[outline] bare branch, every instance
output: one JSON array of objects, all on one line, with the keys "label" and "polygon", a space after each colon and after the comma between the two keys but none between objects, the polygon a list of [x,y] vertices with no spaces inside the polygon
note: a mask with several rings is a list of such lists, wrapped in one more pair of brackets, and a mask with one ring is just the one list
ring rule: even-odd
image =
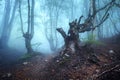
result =
[{"label": "bare branch", "polygon": [[56,30],[61,34],[64,39],[68,36],[66,34],[65,31],[61,28],[57,28]]},{"label": "bare branch", "polygon": [[30,30],[30,1],[28,0],[28,27],[27,31],[29,34]]},{"label": "bare branch", "polygon": [[117,28],[116,24],[114,22],[111,18],[112,17],[109,18],[113,25],[115,29],[119,34],[120,32]]},{"label": "bare branch", "polygon": [[114,0],[113,0],[101,8],[96,11],[96,13],[101,11],[106,8],[110,5],[116,1]]},{"label": "bare branch", "polygon": [[25,34],[23,28],[23,23],[21,11],[21,0],[19,0],[19,9],[20,19],[21,25],[21,29],[23,36]]},{"label": "bare branch", "polygon": [[116,3],[115,4],[116,6],[120,8],[120,4]]},{"label": "bare branch", "polygon": [[108,73],[110,73],[110,72],[115,70],[120,67],[120,65],[116,65],[115,67],[111,68],[110,69],[103,72],[96,77],[99,78]]},{"label": "bare branch", "polygon": [[110,14],[108,14],[104,15],[104,16],[98,25],[97,25],[92,29],[96,29],[95,28],[100,26],[102,24],[108,19],[109,15]]},{"label": "bare branch", "polygon": [[35,2],[36,1],[32,0],[31,11],[31,26],[30,24],[31,28],[31,35],[33,38],[34,32],[34,10]]},{"label": "bare branch", "polygon": [[109,15],[109,13],[108,12],[113,5],[110,5],[107,9],[101,20],[99,24],[94,27],[94,28],[99,27],[102,23],[103,25],[103,21],[104,22],[108,19]]},{"label": "bare branch", "polygon": [[78,23],[79,25],[81,21],[81,20],[83,17],[83,15],[79,18]]}]

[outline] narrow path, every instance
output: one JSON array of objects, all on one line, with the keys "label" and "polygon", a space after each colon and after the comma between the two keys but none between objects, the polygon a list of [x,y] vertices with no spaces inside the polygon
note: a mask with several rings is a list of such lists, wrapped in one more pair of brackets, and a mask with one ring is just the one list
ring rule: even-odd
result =
[{"label": "narrow path", "polygon": [[53,56],[52,55],[46,56],[41,56],[40,55],[33,57],[31,60],[27,61],[27,62],[28,63],[24,64],[25,63],[24,61],[23,64],[17,64],[19,65],[15,66],[20,68],[16,68],[15,73],[14,71],[15,75],[16,76],[14,76],[16,80],[24,80],[25,78],[28,79],[35,80],[33,79],[37,80],[38,79],[43,80],[39,78],[42,77],[40,76],[45,77],[46,72],[45,69],[47,69],[47,65],[50,63],[53,58]]}]

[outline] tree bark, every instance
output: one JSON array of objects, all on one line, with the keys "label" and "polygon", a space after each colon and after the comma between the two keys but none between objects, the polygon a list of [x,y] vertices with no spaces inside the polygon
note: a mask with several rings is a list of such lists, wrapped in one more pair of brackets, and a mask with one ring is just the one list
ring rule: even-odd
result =
[{"label": "tree bark", "polygon": [[28,54],[32,54],[33,52],[33,50],[31,46],[31,42],[32,36],[28,33],[24,34],[23,36],[25,39],[25,44],[27,51]]},{"label": "tree bark", "polygon": [[[80,40],[79,37],[79,33],[80,32],[76,31],[76,27],[78,27],[76,25],[78,24],[74,23],[74,21],[71,23],[69,23],[70,29],[69,27],[68,35],[66,35],[66,34],[62,28],[57,28],[57,31],[61,34],[64,39],[66,49],[70,48],[71,45],[74,45],[74,50],[76,51],[79,47]],[[78,22],[79,22],[79,21],[78,20]]]}]

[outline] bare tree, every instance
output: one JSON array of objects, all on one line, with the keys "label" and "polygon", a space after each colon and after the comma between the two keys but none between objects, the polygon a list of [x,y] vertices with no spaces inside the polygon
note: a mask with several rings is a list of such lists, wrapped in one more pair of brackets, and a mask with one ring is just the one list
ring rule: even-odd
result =
[{"label": "bare tree", "polygon": [[[102,23],[103,25],[103,21],[104,22],[108,19],[109,15],[109,13],[108,12],[113,5],[113,4],[115,1],[116,0],[112,0],[108,3],[102,7],[98,9],[96,9],[96,3],[95,5],[96,0],[91,0],[91,3],[89,12],[88,16],[85,20],[84,23],[80,23],[81,20],[83,16],[80,17],[78,21],[77,20],[77,19],[70,23],[69,24],[70,27],[67,35],[62,28],[57,28],[57,30],[63,37],[65,42],[66,50],[68,47],[69,49],[72,41],[72,44],[74,44],[74,48],[76,49],[80,48],[79,43],[80,42],[79,37],[79,33],[81,33],[89,31],[94,31],[98,26],[99,28]],[[103,10],[106,9],[105,13],[103,14],[101,20],[97,23],[99,24],[95,24],[94,21],[96,17],[96,15],[101,11]]]},{"label": "bare tree", "polygon": [[49,24],[49,28],[48,25],[45,29],[46,34],[45,32],[45,34],[48,41],[51,49],[52,51],[56,51],[58,47],[58,38],[57,33],[55,29],[56,27],[57,29],[58,23],[58,22],[61,10],[62,10],[62,6],[64,2],[64,0],[58,0],[60,1],[54,0],[45,0],[45,5],[46,3],[45,7],[46,5],[47,12],[49,16],[49,22],[48,20]]},{"label": "bare tree", "polygon": [[[19,11],[20,15],[21,27],[22,32],[23,36],[25,39],[25,44],[27,51],[27,53],[31,54],[32,52],[33,54],[32,44],[31,46],[31,41],[33,37],[34,33],[34,2],[35,4],[34,0],[32,0],[32,3],[30,7],[30,0],[27,1],[28,5],[28,23],[27,32],[24,32],[23,23],[21,12],[21,1],[19,0]],[[30,8],[31,6],[31,10]]]},{"label": "bare tree", "polygon": [[[10,1],[12,0],[5,0],[5,5],[4,12],[5,12],[3,16],[3,20],[1,21],[3,21],[1,25],[1,27],[2,29],[3,27],[1,36],[0,41],[0,45],[1,43],[0,47],[3,48],[4,48],[8,47],[8,43],[10,36],[12,28],[12,26],[14,19],[16,11],[18,4],[18,0],[15,0],[14,4],[13,9],[11,9],[11,5]],[[12,11],[12,14],[9,13]],[[10,16],[11,14],[11,18]]]}]

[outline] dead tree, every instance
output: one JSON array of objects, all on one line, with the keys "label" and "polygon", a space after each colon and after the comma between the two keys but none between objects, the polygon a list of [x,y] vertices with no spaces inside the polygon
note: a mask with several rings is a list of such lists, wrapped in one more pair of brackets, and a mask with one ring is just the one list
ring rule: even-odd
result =
[{"label": "dead tree", "polygon": [[[70,48],[71,43],[74,44],[74,48],[75,50],[80,48],[79,44],[80,40],[79,37],[79,33],[87,32],[88,31],[92,31],[93,30],[94,32],[95,28],[100,27],[101,23],[102,25],[103,23],[104,22],[108,19],[109,15],[108,11],[109,11],[114,4],[115,0],[111,0],[111,1],[101,8],[97,10],[96,8],[95,1],[97,0],[93,0],[92,5],[93,6],[89,8],[92,10],[90,10],[87,18],[85,19],[84,23],[80,23],[81,20],[83,16],[80,17],[78,21],[77,20],[77,19],[69,23],[69,27],[70,25],[69,30],[67,35],[62,28],[57,28],[56,30],[61,34],[64,39],[66,49],[69,48]],[[94,20],[96,17],[97,13],[98,13],[103,10],[106,10],[102,17],[100,21],[97,25],[94,25]]]}]

